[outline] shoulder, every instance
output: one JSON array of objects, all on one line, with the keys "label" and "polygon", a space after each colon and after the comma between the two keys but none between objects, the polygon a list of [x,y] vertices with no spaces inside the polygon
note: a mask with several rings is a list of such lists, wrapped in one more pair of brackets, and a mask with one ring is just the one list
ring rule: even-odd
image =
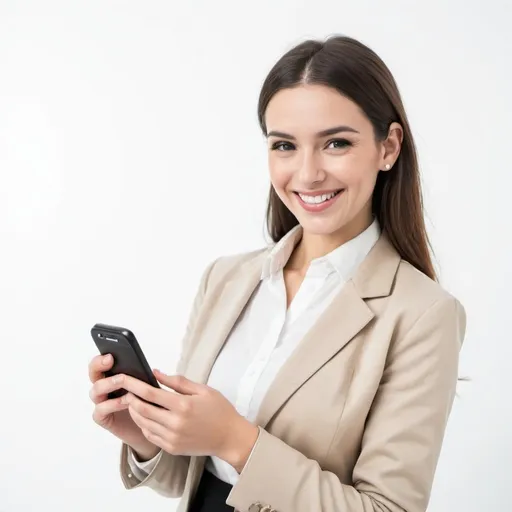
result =
[{"label": "shoulder", "polygon": [[426,301],[443,299],[448,298],[453,298],[455,297],[439,283],[435,281],[420,271],[407,261],[401,259],[397,270],[395,286],[395,291],[402,293],[412,293],[421,297]]},{"label": "shoulder", "polygon": [[412,265],[402,259],[398,267],[389,306],[394,310],[397,315],[402,332],[407,332],[417,324],[423,325],[427,324],[432,328],[451,325],[464,333],[466,322],[466,314],[465,309],[459,299],[441,285],[418,270]]},{"label": "shoulder", "polygon": [[263,261],[266,254],[268,254],[269,248],[265,247],[256,250],[245,252],[221,256],[211,262],[205,272],[205,287],[214,287],[224,282],[232,276],[234,272],[238,270],[244,265],[259,260]]},{"label": "shoulder", "polygon": [[433,280],[421,272],[408,262],[402,259],[398,267],[396,277],[393,293],[402,298],[407,298],[410,306],[418,305],[423,308],[440,301],[458,301],[458,299],[438,282]]}]

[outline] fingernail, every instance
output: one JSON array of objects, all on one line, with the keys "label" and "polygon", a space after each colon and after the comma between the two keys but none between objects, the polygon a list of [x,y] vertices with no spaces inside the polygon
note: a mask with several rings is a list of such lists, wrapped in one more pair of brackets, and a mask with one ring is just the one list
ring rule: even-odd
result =
[{"label": "fingernail", "polygon": [[103,357],[102,362],[102,364],[106,365],[110,362],[111,358],[111,356],[112,355],[108,354],[107,355]]}]

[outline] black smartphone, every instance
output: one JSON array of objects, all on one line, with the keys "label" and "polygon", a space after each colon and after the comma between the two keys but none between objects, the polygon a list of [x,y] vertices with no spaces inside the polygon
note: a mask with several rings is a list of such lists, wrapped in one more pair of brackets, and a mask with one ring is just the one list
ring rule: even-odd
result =
[{"label": "black smartphone", "polygon": [[[112,368],[104,373],[106,377],[115,375],[121,373],[129,375],[155,387],[161,388],[151,369],[144,355],[134,334],[126,328],[98,323],[91,328],[91,335],[101,355],[110,354],[114,357],[114,363]],[[120,389],[108,394],[108,398],[117,398],[123,396],[127,391],[123,389]]]}]

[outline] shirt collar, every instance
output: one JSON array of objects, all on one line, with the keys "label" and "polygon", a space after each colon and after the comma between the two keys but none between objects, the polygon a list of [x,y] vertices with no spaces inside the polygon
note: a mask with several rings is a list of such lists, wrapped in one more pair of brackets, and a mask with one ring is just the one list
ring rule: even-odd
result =
[{"label": "shirt collar", "polygon": [[[364,231],[356,237],[338,247],[323,257],[317,258],[312,261],[308,270],[308,275],[325,275],[336,271],[345,282],[350,279],[359,265],[365,258],[380,237],[381,231],[377,218],[374,218],[372,224]],[[288,232],[270,251],[263,263],[261,279],[270,277],[283,269],[302,236],[302,227],[298,224]]]}]

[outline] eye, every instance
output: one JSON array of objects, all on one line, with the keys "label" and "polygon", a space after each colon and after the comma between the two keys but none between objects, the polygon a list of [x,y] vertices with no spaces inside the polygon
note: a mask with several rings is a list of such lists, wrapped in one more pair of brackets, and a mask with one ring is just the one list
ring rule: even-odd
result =
[{"label": "eye", "polygon": [[294,145],[288,142],[284,141],[280,141],[273,143],[271,146],[271,150],[284,151],[290,151],[294,149],[295,149]]},{"label": "eye", "polygon": [[352,143],[346,139],[334,139],[330,141],[329,141],[327,145],[327,148],[332,145],[334,146],[330,149],[343,149],[352,145]]}]

